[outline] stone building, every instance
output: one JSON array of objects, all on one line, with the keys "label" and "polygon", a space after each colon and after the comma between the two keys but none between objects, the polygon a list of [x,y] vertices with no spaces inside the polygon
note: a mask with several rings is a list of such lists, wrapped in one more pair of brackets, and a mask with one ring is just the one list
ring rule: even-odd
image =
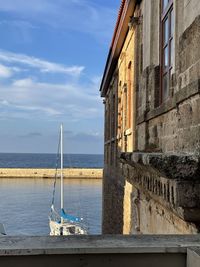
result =
[{"label": "stone building", "polygon": [[103,233],[170,234],[183,234],[199,232],[200,226],[200,73],[200,0],[122,0],[116,25],[104,72],[100,90],[105,103],[105,150],[103,190]]}]

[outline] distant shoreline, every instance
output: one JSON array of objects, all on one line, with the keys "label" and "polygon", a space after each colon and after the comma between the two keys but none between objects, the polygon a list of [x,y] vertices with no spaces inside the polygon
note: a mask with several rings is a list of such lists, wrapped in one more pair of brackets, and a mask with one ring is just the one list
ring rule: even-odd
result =
[{"label": "distant shoreline", "polygon": [[[55,169],[43,168],[0,168],[0,178],[40,178],[51,179],[55,177]],[[103,173],[103,169],[91,168],[65,168],[63,171],[64,178],[67,179],[102,179]],[[59,178],[60,171],[58,168],[58,176]]]}]

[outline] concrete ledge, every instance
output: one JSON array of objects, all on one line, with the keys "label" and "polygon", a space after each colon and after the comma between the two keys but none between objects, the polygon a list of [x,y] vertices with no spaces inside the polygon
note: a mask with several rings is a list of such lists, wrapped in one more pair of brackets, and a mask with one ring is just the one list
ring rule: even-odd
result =
[{"label": "concrete ledge", "polygon": [[187,253],[187,248],[196,247],[200,248],[200,235],[154,235],[130,236],[114,235],[116,236],[83,236],[61,237],[27,237],[23,236],[19,237],[0,237],[0,257],[11,256],[33,255],[60,254],[105,254],[109,253],[116,254],[128,254],[132,253],[136,254],[145,253]]},{"label": "concrete ledge", "polygon": [[[200,247],[200,237],[195,235],[191,236],[170,236],[84,236],[62,237],[6,237],[0,238],[0,266],[5,267],[42,267],[46,266],[53,267],[61,266],[80,267],[86,266],[89,267],[119,267],[123,266],[130,267],[136,266],[139,267],[170,267],[186,267],[187,261],[187,252]],[[187,265],[187,267],[193,267],[200,266],[198,259],[191,258],[193,264],[194,262],[198,265]]]},{"label": "concrete ledge", "polygon": [[200,265],[200,248],[193,248],[195,249],[190,250],[192,249],[188,249],[187,252],[187,267],[199,267]]},{"label": "concrete ledge", "polygon": [[[0,168],[0,178],[54,178],[55,176],[55,169],[37,169],[9,168]],[[103,170],[101,169],[90,169],[68,168],[63,170],[63,171],[64,178],[71,179],[102,179],[103,174]],[[58,169],[58,177],[59,175],[60,169],[59,171]]]}]

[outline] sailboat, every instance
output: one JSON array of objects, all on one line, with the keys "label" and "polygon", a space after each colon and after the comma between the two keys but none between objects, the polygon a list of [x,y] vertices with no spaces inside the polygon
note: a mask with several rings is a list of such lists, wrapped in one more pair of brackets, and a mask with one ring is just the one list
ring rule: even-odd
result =
[{"label": "sailboat", "polygon": [[1,222],[0,225],[0,236],[2,236],[6,235],[5,229],[3,224]]},{"label": "sailboat", "polygon": [[53,197],[50,215],[49,218],[50,235],[52,236],[73,235],[84,235],[88,234],[86,228],[82,226],[82,223],[83,219],[65,213],[64,206],[64,194],[63,173],[63,126],[61,123],[60,132],[60,162],[60,212],[57,212],[54,207],[54,201],[55,189],[56,179],[57,173],[55,176],[54,189],[53,193]]}]

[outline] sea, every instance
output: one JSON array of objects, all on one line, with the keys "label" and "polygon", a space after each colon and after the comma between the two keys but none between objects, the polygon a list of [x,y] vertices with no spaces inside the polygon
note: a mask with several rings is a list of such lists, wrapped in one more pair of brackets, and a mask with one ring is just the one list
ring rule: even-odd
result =
[{"label": "sea", "polygon": [[[29,153],[0,153],[0,168],[50,168],[54,169],[56,166],[57,159],[57,155],[55,154],[41,154],[33,153],[35,154]],[[103,168],[103,155],[81,154],[64,154],[64,167],[67,168]]]},{"label": "sea", "polygon": [[[54,179],[46,179],[0,178],[0,223],[3,223],[7,234],[10,235],[29,235],[33,236],[38,235],[49,235],[49,219],[50,209],[52,201]],[[71,180],[64,179],[64,201],[65,211],[69,214],[83,218],[84,225],[88,228],[89,234],[101,234],[102,208],[102,180],[91,180],[77,179]],[[57,160],[57,156],[54,154],[44,154],[0,153],[0,168],[55,168]],[[64,156],[64,168],[103,168],[103,155],[66,154]],[[60,199],[59,180],[56,183],[55,208],[59,208]]]}]

